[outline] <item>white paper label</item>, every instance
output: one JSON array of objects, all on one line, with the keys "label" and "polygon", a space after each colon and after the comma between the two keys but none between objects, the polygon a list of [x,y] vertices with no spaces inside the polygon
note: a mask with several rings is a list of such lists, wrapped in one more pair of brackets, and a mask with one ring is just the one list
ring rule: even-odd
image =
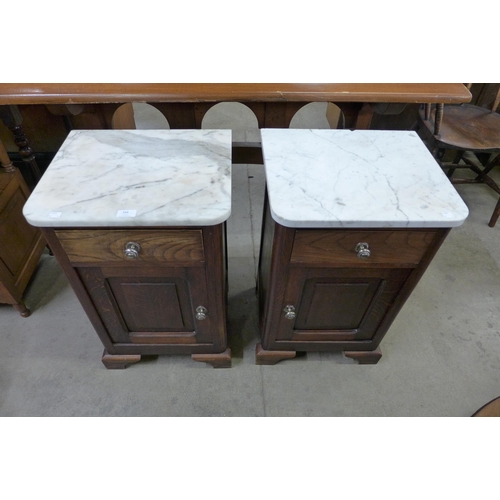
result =
[{"label": "white paper label", "polygon": [[116,216],[117,217],[136,217],[137,211],[138,210],[132,210],[128,209],[130,210],[118,210]]},{"label": "white paper label", "polygon": [[441,211],[441,215],[446,218],[450,218],[454,216],[453,215],[451,212],[447,211],[443,211],[442,213]]},{"label": "white paper label", "polygon": [[60,218],[62,214],[62,212],[50,212],[48,215],[49,218]]}]

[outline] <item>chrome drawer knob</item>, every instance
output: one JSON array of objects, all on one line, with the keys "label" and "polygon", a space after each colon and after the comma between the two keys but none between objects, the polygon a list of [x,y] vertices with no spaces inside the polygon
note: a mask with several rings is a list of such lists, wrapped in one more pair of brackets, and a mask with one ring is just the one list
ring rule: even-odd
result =
[{"label": "chrome drawer knob", "polygon": [[208,312],[206,308],[202,306],[200,306],[196,308],[196,314],[195,316],[197,320],[205,320]]},{"label": "chrome drawer knob", "polygon": [[357,257],[361,259],[365,259],[370,257],[371,254],[368,243],[362,242],[361,242],[356,245],[355,250],[357,253]]},{"label": "chrome drawer knob", "polygon": [[287,305],[284,309],[285,314],[285,318],[290,320],[295,318],[296,317],[295,308],[293,305]]},{"label": "chrome drawer knob", "polygon": [[136,259],[138,256],[141,248],[139,244],[134,242],[128,242],[125,247],[125,256],[129,259]]}]

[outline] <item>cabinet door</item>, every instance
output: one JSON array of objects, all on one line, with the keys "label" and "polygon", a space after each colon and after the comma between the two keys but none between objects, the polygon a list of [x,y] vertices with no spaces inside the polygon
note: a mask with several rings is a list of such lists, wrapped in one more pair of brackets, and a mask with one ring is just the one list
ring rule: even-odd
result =
[{"label": "cabinet door", "polygon": [[80,267],[78,272],[88,291],[114,343],[155,344],[213,344],[213,337],[211,331],[211,311],[206,312],[205,319],[196,319],[196,308],[207,307],[207,295],[205,267],[199,266],[188,268],[150,268],[112,267],[106,268]]},{"label": "cabinet door", "polygon": [[378,327],[392,305],[399,291],[411,273],[410,269],[348,269],[302,268],[289,268],[289,276],[285,290],[284,301],[281,307],[276,340],[296,342],[327,342],[361,340],[370,340],[376,332]]}]

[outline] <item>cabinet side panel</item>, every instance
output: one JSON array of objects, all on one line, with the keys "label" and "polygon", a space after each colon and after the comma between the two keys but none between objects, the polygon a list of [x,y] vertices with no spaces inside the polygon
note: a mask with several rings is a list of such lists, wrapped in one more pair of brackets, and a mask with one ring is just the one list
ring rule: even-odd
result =
[{"label": "cabinet side panel", "polygon": [[[203,243],[205,251],[206,273],[205,292],[207,296],[208,307],[200,303],[193,304],[194,307],[203,306],[207,308],[211,326],[210,335],[213,346],[214,352],[223,352],[227,347],[227,341],[226,302],[227,292],[226,287],[227,281],[226,277],[225,232],[224,224],[220,224],[213,226],[208,226],[203,228]],[[203,320],[200,325],[204,324]]]},{"label": "cabinet side panel", "polygon": [[373,340],[376,346],[378,345],[398,314],[420,280],[426,270],[430,264],[449,233],[451,229],[441,229],[436,232],[434,239],[428,249],[418,267],[413,270],[401,289],[390,310],[383,320]]},{"label": "cabinet side panel", "polygon": [[42,228],[42,232],[49,245],[62,268],[87,315],[98,335],[106,350],[111,354],[115,353],[114,347],[108,332],[99,315],[80,278],[68,259],[65,252],[54,233],[54,229]]},{"label": "cabinet side panel", "polygon": [[271,275],[271,261],[274,237],[275,223],[271,216],[268,205],[267,192],[264,202],[264,209],[262,227],[262,232],[259,259],[258,281],[259,303],[259,310],[260,328],[262,331],[262,327],[265,322],[265,307],[269,290],[269,286]]},{"label": "cabinet side panel", "polygon": [[274,338],[279,325],[281,310],[279,305],[283,303],[285,290],[288,265],[292,249],[295,230],[280,225],[273,220],[270,212],[269,205],[266,198],[265,214],[263,226],[262,247],[263,255],[260,262],[259,280],[261,339],[263,348],[267,349]]}]

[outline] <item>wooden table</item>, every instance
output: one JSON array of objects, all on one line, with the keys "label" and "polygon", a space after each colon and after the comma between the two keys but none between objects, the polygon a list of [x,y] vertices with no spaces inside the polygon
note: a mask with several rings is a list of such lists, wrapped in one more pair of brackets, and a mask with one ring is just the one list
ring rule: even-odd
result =
[{"label": "wooden table", "polygon": [[[462,103],[471,101],[471,94],[462,83],[399,84],[343,83],[324,83],[198,84],[136,84],[118,83],[114,84],[0,84],[0,116],[6,125],[13,130],[13,124],[7,124],[8,119],[2,118],[12,106],[22,105],[22,112],[36,112],[31,107],[46,107],[64,123],[66,132],[61,124],[62,136],[73,128],[113,128],[113,117],[118,108],[125,103],[140,102],[148,103],[159,109],[167,119],[171,128],[200,128],[204,115],[211,107],[220,102],[241,102],[250,108],[256,116],[259,128],[288,128],[293,117],[300,108],[311,102],[332,102],[340,107],[345,117],[345,128],[368,128],[375,104],[428,103]],[[233,163],[261,163],[260,144],[248,145],[234,144]],[[49,135],[47,122],[50,117],[37,117],[40,122],[39,129],[29,130],[30,141],[34,135],[46,135],[48,141],[54,138],[54,129]],[[29,156],[29,147],[25,137],[15,141],[23,146],[25,155]]]},{"label": "wooden table", "polygon": [[0,105],[7,104],[74,104],[124,102],[211,102],[234,101],[273,102],[314,102],[318,101],[337,102],[401,102],[414,103],[437,102],[452,103],[469,102],[471,95],[464,85],[459,83],[415,84],[372,84],[368,83],[354,84],[350,83],[286,84],[135,84],[118,83],[120,84],[0,84]]}]

